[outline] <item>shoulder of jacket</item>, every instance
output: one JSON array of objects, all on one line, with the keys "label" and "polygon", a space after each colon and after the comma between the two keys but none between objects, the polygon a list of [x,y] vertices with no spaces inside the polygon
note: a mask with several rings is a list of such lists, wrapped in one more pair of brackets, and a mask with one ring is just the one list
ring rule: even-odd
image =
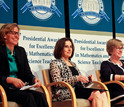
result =
[{"label": "shoulder of jacket", "polygon": [[15,48],[21,49],[25,49],[21,46],[15,46]]},{"label": "shoulder of jacket", "polygon": [[15,46],[15,50],[21,51],[25,51],[25,48],[24,48],[20,46]]},{"label": "shoulder of jacket", "polygon": [[63,61],[60,59],[54,59],[56,60],[52,60],[51,63],[51,64],[55,64],[60,67],[63,67],[64,65]]},{"label": "shoulder of jacket", "polygon": [[61,59],[55,59],[50,62],[61,62]]},{"label": "shoulder of jacket", "polygon": [[110,63],[110,61],[108,60],[106,60],[102,62],[102,64],[106,63]]}]

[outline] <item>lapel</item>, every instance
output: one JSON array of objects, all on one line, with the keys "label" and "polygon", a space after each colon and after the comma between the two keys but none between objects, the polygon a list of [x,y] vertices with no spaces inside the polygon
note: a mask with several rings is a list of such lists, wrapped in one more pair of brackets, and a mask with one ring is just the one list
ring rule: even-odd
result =
[{"label": "lapel", "polygon": [[8,57],[6,47],[6,45],[4,45],[3,48],[3,53],[6,53],[4,54],[5,56],[5,61],[9,62],[8,61]]},{"label": "lapel", "polygon": [[18,46],[16,46],[14,47],[15,53],[15,57],[18,70],[19,71],[20,66],[18,65],[21,65],[21,61],[20,52],[18,50]]},{"label": "lapel", "polygon": [[3,56],[5,63],[4,67],[5,65],[7,67],[7,71],[5,72],[8,72],[8,75],[10,71],[9,67],[8,58],[6,47],[6,45],[2,46],[3,48],[2,47],[3,52]]}]

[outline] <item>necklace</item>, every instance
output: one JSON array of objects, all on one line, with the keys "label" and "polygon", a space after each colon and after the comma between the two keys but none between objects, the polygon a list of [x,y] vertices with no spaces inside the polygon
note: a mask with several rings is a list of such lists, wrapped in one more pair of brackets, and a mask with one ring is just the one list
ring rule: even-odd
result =
[{"label": "necklace", "polygon": [[110,59],[111,62],[120,66],[122,66],[122,63],[119,59],[118,61]]},{"label": "necklace", "polygon": [[[121,66],[113,62],[109,59],[108,61],[111,63],[113,63],[113,64],[118,66],[119,68],[123,70],[124,73],[124,68]],[[123,64],[123,62],[120,61],[123,66],[122,62]]]}]

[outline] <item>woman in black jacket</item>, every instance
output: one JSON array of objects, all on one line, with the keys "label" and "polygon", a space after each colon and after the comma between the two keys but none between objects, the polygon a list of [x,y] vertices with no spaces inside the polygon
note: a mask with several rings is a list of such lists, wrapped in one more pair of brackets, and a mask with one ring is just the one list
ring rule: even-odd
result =
[{"label": "woman in black jacket", "polygon": [[[123,49],[123,44],[121,40],[117,39],[111,39],[107,42],[106,47],[106,49],[108,53],[108,55],[111,57],[107,60],[102,62],[101,65],[100,74],[101,72],[101,78],[103,82],[110,81],[119,81],[124,82],[124,60],[119,59],[122,57]],[[122,100],[124,100],[124,89],[120,86],[116,84],[111,84],[107,85],[107,86],[109,90],[111,99],[111,103],[114,104]]]},{"label": "woman in black jacket", "polygon": [[25,82],[27,82],[30,84],[32,84],[37,83],[36,87],[40,87],[41,83],[42,84],[40,80],[33,75],[30,69],[28,62],[26,53],[24,49],[24,48],[17,46],[19,38],[19,30],[20,30],[17,24],[12,24],[8,23],[8,24],[3,25],[0,30],[0,83],[4,88],[6,92],[8,101],[14,101],[20,104],[24,107],[48,107],[48,105],[45,97],[43,93],[31,90],[20,90],[24,85],[25,87]]}]

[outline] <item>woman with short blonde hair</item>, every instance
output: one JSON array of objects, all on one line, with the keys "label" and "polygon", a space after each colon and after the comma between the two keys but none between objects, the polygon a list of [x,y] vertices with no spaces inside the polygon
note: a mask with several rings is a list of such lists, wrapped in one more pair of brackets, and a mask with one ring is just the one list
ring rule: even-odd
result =
[{"label": "woman with short blonde hair", "polygon": [[[123,49],[123,44],[121,40],[117,39],[112,39],[108,40],[108,41],[106,45],[106,49],[108,53],[108,55],[111,57],[107,60],[102,62],[101,65],[100,71],[101,75],[101,78],[103,82],[110,81],[120,81],[124,82],[124,60],[119,59],[122,57]],[[109,90],[111,99],[111,103],[114,104],[124,99],[124,89],[120,86],[116,84],[111,84],[107,85],[107,86]]]},{"label": "woman with short blonde hair", "polygon": [[110,57],[111,55],[112,50],[113,52],[114,47],[122,46],[123,48],[123,44],[121,40],[117,39],[111,39],[107,42],[106,49],[108,53]]}]

